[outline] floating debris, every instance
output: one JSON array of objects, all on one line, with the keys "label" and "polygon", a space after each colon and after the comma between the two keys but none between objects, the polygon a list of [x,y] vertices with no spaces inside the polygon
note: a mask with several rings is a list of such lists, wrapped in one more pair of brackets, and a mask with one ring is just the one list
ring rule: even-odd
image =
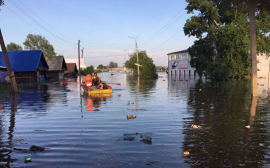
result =
[{"label": "floating debris", "polygon": [[199,125],[195,125],[193,124],[192,123],[191,128],[196,129],[202,129],[202,126]]},{"label": "floating debris", "polygon": [[246,129],[250,129],[250,125],[248,125],[244,127],[248,128]]},{"label": "floating debris", "polygon": [[134,137],[125,137],[124,140],[127,141],[132,141],[136,138]]},{"label": "floating debris", "polygon": [[123,139],[121,139],[116,139],[116,141],[119,141]]},{"label": "floating debris", "polygon": [[24,149],[14,147],[13,150],[22,150]]},{"label": "floating debris", "polygon": [[159,161],[154,161],[146,163],[146,165],[151,165]]},{"label": "floating debris", "polygon": [[199,89],[199,91],[202,91],[202,89]]},{"label": "floating debris", "polygon": [[44,148],[39,146],[32,145],[29,149],[31,151],[44,151]]},{"label": "floating debris", "polygon": [[142,140],[151,142],[152,140],[152,138],[150,136],[146,135],[141,135],[140,138],[141,136]]},{"label": "floating debris", "polygon": [[186,151],[182,154],[185,156],[191,155],[190,154],[190,152],[188,151]]},{"label": "floating debris", "polygon": [[128,114],[127,117],[128,121],[130,119],[135,119],[137,117],[130,114]]},{"label": "floating debris", "polygon": [[25,156],[24,159],[25,162],[31,162],[31,159],[33,159],[29,156]]}]

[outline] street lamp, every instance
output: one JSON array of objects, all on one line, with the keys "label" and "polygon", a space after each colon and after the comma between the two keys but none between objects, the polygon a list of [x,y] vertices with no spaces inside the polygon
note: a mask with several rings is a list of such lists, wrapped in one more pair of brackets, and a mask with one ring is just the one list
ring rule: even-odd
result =
[{"label": "street lamp", "polygon": [[140,64],[139,66],[138,52],[137,39],[139,36],[136,37],[136,38],[129,36],[129,38],[133,38],[135,40],[136,44],[136,50],[137,60],[137,64],[134,65],[137,65],[138,77],[139,75],[139,68]]}]

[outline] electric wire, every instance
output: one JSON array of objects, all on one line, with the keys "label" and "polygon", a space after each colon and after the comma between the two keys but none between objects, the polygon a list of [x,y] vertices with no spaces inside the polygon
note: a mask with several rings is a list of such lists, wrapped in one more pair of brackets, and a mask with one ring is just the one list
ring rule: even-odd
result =
[{"label": "electric wire", "polygon": [[70,40],[70,39],[74,41],[78,41],[73,39],[72,39],[69,37],[68,37],[60,32],[60,31],[57,30],[50,25],[41,18],[29,8],[28,9],[27,5],[25,5],[21,0],[17,0],[25,7],[34,15],[39,19],[45,24],[58,33]]},{"label": "electric wire", "polygon": [[[19,15],[7,5],[5,4],[6,7],[13,13],[21,19],[31,27],[40,33],[43,34],[41,31],[36,28],[31,24]],[[56,41],[55,40],[43,35],[45,37],[57,43],[66,47],[70,48],[71,47],[64,44],[60,43]]]},{"label": "electric wire", "polygon": [[26,12],[14,2],[11,0],[8,2],[12,2],[10,3],[14,6],[20,11],[27,17],[39,26],[52,35],[57,38],[65,42],[70,44],[74,44],[75,43],[71,43],[67,41],[56,35],[43,26],[37,21]]}]

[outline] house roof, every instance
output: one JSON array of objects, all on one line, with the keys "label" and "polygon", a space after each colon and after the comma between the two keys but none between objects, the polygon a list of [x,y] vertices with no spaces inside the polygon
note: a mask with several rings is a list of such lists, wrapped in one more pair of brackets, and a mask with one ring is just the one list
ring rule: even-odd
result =
[{"label": "house roof", "polygon": [[[17,72],[38,71],[38,68],[48,69],[49,68],[43,54],[41,50],[25,50],[23,51],[9,51],[7,52],[11,67],[12,71]],[[3,57],[3,53],[1,51],[0,53],[0,66],[5,67],[6,67],[6,65]]]},{"label": "house roof", "polygon": [[77,73],[78,72],[77,68],[76,63],[66,63],[67,67],[67,70],[63,73],[67,74],[65,73],[72,73],[76,72]]},{"label": "house roof", "polygon": [[67,70],[67,66],[65,60],[63,56],[56,56],[52,57],[47,57],[45,58],[49,67],[48,71],[63,71]]},{"label": "house roof", "polygon": [[177,54],[184,53],[188,52],[187,48],[186,50],[177,51],[175,52],[169,53],[166,55]]}]

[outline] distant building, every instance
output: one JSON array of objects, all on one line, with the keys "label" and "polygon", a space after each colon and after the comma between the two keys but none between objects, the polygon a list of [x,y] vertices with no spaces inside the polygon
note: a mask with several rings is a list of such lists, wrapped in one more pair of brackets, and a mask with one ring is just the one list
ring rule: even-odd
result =
[{"label": "distant building", "polygon": [[179,51],[166,54],[168,55],[168,74],[175,77],[178,76],[178,77],[185,76],[192,76],[196,75],[196,70],[190,66],[190,62],[191,58],[187,50],[183,50]]},{"label": "distant building", "polygon": [[[65,58],[66,63],[76,63],[77,70],[79,67],[79,62],[78,58]],[[84,58],[80,58],[80,65],[81,69],[83,69],[87,67],[88,66],[84,64]]]},{"label": "distant building", "polygon": [[68,70],[64,71],[64,75],[70,77],[77,77],[75,76],[79,73],[78,72],[77,68],[76,63],[66,63],[67,67],[67,69]]},{"label": "distant building", "polygon": [[[22,51],[9,51],[7,52],[11,67],[12,71],[14,71],[16,80],[19,84],[21,82],[26,83],[30,83],[37,82],[40,80],[37,79],[43,79],[41,80],[39,81],[43,81],[46,79],[46,72],[49,68],[46,61],[44,56],[41,50],[26,50]],[[2,52],[0,52],[0,66],[2,71],[4,71],[6,66],[3,56]]]},{"label": "distant building", "polygon": [[67,66],[65,60],[63,56],[55,56],[53,57],[46,57],[47,65],[48,63],[49,68],[46,73],[47,77],[47,79],[54,80],[63,80],[64,76],[64,71],[68,70],[67,69]]}]

